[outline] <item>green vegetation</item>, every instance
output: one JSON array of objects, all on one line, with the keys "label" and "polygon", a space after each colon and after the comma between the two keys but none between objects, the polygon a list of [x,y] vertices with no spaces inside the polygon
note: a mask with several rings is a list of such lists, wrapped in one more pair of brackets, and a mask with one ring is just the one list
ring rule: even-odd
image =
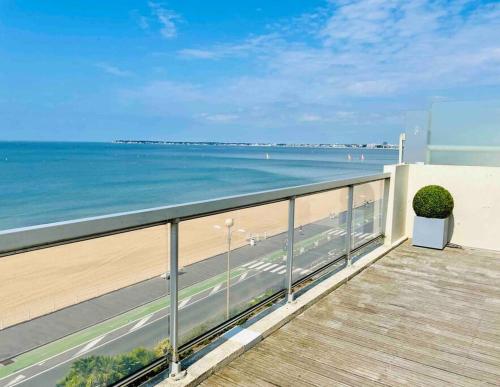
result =
[{"label": "green vegetation", "polygon": [[443,219],[448,217],[452,213],[454,206],[453,198],[449,192],[449,191],[442,187],[437,185],[430,185],[422,188],[417,192],[413,200],[413,208],[417,216],[421,217]]},{"label": "green vegetation", "polygon": [[57,384],[57,387],[97,387],[110,385],[150,364],[156,359],[169,354],[171,350],[170,340],[166,339],[159,342],[152,350],[144,348],[137,348],[127,353],[113,356],[94,355],[76,360],[72,365],[70,370],[67,376]]}]

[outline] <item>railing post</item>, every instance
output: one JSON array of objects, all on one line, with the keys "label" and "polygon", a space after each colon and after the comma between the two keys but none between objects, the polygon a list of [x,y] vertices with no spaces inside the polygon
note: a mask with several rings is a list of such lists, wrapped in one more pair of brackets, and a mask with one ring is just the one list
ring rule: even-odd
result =
[{"label": "railing post", "polygon": [[352,234],[353,212],[353,202],[354,186],[350,185],[348,188],[348,207],[347,212],[346,235],[346,246],[347,266],[350,267],[352,263],[351,255],[352,245],[352,239],[353,235]]},{"label": "railing post", "polygon": [[398,163],[401,164],[404,162],[404,150],[406,137],[406,133],[400,133],[399,139],[398,152]]},{"label": "railing post", "polygon": [[388,207],[389,199],[391,178],[387,178],[383,180],[384,182],[383,204],[382,207],[381,228],[381,232],[383,236],[384,234],[384,241],[386,237],[387,224],[386,226],[387,220]]},{"label": "railing post", "polygon": [[289,200],[288,223],[287,251],[286,272],[287,299],[287,302],[292,302],[294,299],[292,288],[293,280],[292,276],[293,270],[293,259],[294,237],[294,229],[295,207],[295,197],[291,197]]},{"label": "railing post", "polygon": [[178,350],[178,256],[179,226],[179,220],[175,219],[170,224],[170,339],[172,350],[172,355],[170,371],[170,377],[175,378],[179,377],[181,374],[181,367]]}]

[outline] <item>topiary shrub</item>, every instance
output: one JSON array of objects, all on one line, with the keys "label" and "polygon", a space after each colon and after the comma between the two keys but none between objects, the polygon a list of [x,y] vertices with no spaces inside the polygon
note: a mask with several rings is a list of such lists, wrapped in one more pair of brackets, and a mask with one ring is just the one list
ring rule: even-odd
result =
[{"label": "topiary shrub", "polygon": [[443,219],[448,217],[452,213],[454,206],[453,198],[449,191],[442,187],[437,185],[431,185],[421,188],[415,195],[413,201],[413,208],[417,216],[421,217]]}]

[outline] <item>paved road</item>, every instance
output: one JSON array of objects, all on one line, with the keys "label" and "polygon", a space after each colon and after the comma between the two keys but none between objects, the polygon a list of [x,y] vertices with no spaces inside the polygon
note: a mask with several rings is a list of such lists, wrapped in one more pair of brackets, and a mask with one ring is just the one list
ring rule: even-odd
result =
[{"label": "paved road", "polygon": [[[65,308],[55,312],[0,331],[0,362],[13,358],[18,355],[104,321],[167,295],[169,283],[158,276],[153,278],[78,304]],[[214,276],[226,271],[226,255],[222,254],[189,266],[180,274],[180,289],[185,288],[200,282],[202,279]],[[283,246],[287,234],[280,234],[260,242],[252,248],[246,247],[233,251],[231,260],[234,266],[238,266]],[[296,232],[296,241],[304,240],[321,231],[316,224],[303,227],[303,233]],[[333,222],[328,219],[317,225],[330,227],[345,224],[346,215],[343,211]],[[371,203],[363,207],[365,211],[371,211]]]},{"label": "paved road", "polygon": [[[26,386],[52,386],[67,373],[73,360],[81,356],[88,356],[94,354],[116,354],[126,352],[141,346],[152,346],[162,339],[168,337],[168,309],[162,309],[137,321],[132,322],[114,331],[101,336],[33,366],[24,369],[0,381],[0,385],[11,386],[19,384]],[[230,291],[231,303],[234,307],[244,308],[255,297],[268,291],[283,287],[285,277],[284,262],[261,260],[267,254],[284,248],[286,235],[282,234],[265,240],[256,247],[236,249],[232,254],[231,260],[234,267],[240,267],[238,277],[233,279]],[[297,241],[303,241],[330,229],[330,234],[302,252],[298,250],[294,263],[294,280],[340,255],[345,245],[345,232],[336,219],[326,219],[320,222],[302,227],[302,232],[296,232]],[[180,299],[180,317],[181,336],[192,336],[194,330],[202,324],[216,325],[224,319],[226,307],[225,283],[220,283],[188,298]],[[225,254],[204,261],[202,265],[193,265],[185,270],[184,274],[180,277],[181,287],[185,288],[206,278],[225,272]],[[369,239],[374,225],[370,222],[360,225],[355,231],[355,237]],[[219,316],[218,320],[207,320],[205,316]]]},{"label": "paved road", "polygon": [[[87,344],[68,351],[41,364],[28,368],[8,379],[10,382],[22,375],[22,379],[16,380],[24,386],[51,386],[66,375],[74,359],[82,355],[86,356],[100,354],[117,354],[129,351],[138,347],[152,347],[162,339],[168,337],[169,318],[168,309],[164,309],[138,322],[132,323],[116,331],[96,339]],[[205,316],[219,316],[218,321],[212,321],[211,326],[223,321],[226,308],[226,296],[225,287],[223,286],[216,291],[212,293],[213,289],[193,298],[180,310],[179,317],[180,335],[184,336],[207,321]],[[238,280],[231,287],[231,298],[234,304],[244,304],[250,301],[257,295],[264,293],[270,289],[283,287],[285,273],[278,274],[281,270],[276,272],[248,269],[248,275],[242,280]],[[345,243],[342,236],[332,240],[330,244],[322,246],[317,250],[297,257],[295,266],[301,272],[321,263],[326,263],[325,259],[318,258],[327,255],[334,248],[340,249]],[[266,263],[255,262],[259,267]],[[134,329],[139,323],[140,327]]]},{"label": "paved road", "polygon": [[[159,276],[154,278],[102,296],[61,310],[50,314],[0,331],[0,361],[12,358],[19,354],[53,341],[138,307],[168,294],[169,282]],[[179,283],[180,289],[186,288],[203,280],[224,272],[226,268],[226,254],[221,254],[186,267],[179,276]],[[232,251],[231,260],[233,268],[283,247],[286,233],[267,238],[253,247],[246,246]],[[304,228],[303,234],[296,236],[299,241],[310,237],[320,232],[320,228],[313,226]]]}]

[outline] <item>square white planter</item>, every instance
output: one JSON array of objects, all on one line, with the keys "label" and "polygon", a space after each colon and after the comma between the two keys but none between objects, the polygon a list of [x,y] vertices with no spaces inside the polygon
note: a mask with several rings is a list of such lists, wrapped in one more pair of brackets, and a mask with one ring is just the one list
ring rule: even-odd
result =
[{"label": "square white planter", "polygon": [[449,218],[441,219],[428,218],[416,216],[414,220],[413,239],[413,245],[416,246],[438,249],[443,249],[448,242],[448,232]]}]

